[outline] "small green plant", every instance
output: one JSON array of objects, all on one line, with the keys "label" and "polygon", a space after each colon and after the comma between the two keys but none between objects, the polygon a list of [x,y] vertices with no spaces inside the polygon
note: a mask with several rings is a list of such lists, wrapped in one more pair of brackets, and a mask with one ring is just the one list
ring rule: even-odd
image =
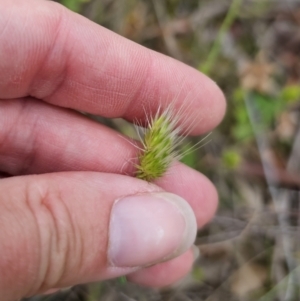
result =
[{"label": "small green plant", "polygon": [[241,163],[242,159],[240,155],[237,151],[230,149],[228,149],[224,151],[222,155],[222,162],[226,168],[231,169],[236,169]]},{"label": "small green plant", "polygon": [[145,131],[143,139],[141,139],[143,147],[139,157],[139,163],[137,166],[137,170],[136,177],[148,181],[152,181],[162,176],[167,170],[170,165],[178,156],[176,149],[178,145],[178,136],[177,119],[172,119],[171,109],[169,108],[161,113],[159,109],[155,116],[148,121],[148,127]]},{"label": "small green plant", "polygon": [[182,110],[176,115],[170,105],[166,110],[159,109],[155,115],[156,116],[147,119],[148,127],[144,132],[143,136],[141,139],[142,147],[138,158],[140,163],[136,165],[137,170],[136,175],[137,178],[150,182],[163,176],[174,161],[179,159],[199,146],[199,145],[208,135],[196,144],[186,150],[181,150],[180,147],[183,140],[186,134],[182,136],[179,135],[182,131],[183,126],[179,126],[180,117]]}]

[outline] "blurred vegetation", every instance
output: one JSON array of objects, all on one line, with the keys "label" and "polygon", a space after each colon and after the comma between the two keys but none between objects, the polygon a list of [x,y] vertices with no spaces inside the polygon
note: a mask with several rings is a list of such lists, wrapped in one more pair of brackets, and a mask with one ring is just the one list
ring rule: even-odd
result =
[{"label": "blurred vegetation", "polygon": [[88,0],[63,0],[59,2],[71,10],[75,11],[76,12],[80,12],[82,7],[84,3],[88,3],[90,1]]},{"label": "blurred vegetation", "polygon": [[[215,219],[198,233],[197,243],[201,253],[193,272],[174,288],[161,291],[146,289],[129,283],[123,284],[116,280],[88,286],[79,286],[46,298],[48,300],[205,300],[259,300],[263,301],[280,300],[300,300],[299,288],[300,276],[298,265],[300,258],[299,204],[300,170],[300,141],[299,120],[300,98],[300,1],[200,0],[122,0],[61,0],[62,4],[96,22],[142,45],[173,57],[206,73],[218,83],[225,93],[228,103],[226,118],[210,137],[211,141],[202,147],[187,154],[182,161],[207,175],[217,187],[220,197],[220,205]],[[114,125],[122,132],[128,132],[127,125],[119,121]],[[197,142],[195,138],[186,139],[185,149]],[[37,297],[33,300],[46,299]]]}]

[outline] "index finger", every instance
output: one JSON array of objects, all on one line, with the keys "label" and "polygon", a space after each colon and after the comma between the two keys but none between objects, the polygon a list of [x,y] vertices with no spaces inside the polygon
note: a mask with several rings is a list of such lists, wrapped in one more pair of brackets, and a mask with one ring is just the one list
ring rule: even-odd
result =
[{"label": "index finger", "polygon": [[151,112],[155,112],[159,105],[166,107],[172,102],[175,110],[184,107],[183,113],[190,118],[184,122],[184,126],[189,127],[189,122],[201,121],[193,125],[193,134],[208,131],[218,124],[224,115],[225,103],[223,95],[214,82],[196,70],[173,59],[145,48],[118,35],[66,9],[62,6],[50,1],[31,0],[25,1],[14,0],[10,1],[0,0],[1,17],[0,26],[0,97],[4,99],[31,96],[59,106],[83,111],[107,117],[121,117],[131,120],[144,117],[144,107]]}]

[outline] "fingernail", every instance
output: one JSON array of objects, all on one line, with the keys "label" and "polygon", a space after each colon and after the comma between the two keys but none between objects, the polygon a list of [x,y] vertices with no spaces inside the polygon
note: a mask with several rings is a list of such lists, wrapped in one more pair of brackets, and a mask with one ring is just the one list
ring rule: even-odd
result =
[{"label": "fingernail", "polygon": [[190,248],[194,241],[196,236],[197,228],[196,220],[193,211],[188,203],[179,196],[164,192],[159,193],[141,194],[127,197],[117,200],[112,209],[110,223],[109,235],[108,258],[111,265],[117,267],[143,267],[173,258],[183,253]]}]

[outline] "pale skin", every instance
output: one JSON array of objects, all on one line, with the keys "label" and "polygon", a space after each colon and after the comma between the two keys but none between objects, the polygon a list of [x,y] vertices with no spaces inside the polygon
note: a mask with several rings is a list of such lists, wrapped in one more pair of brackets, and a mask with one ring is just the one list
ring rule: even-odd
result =
[{"label": "pale skin", "polygon": [[[189,109],[184,111],[185,119],[193,123],[192,134],[200,134],[212,130],[221,120],[225,111],[225,101],[222,93],[213,81],[194,69],[172,59],[142,47],[80,16],[53,2],[38,0],[0,0],[0,170],[12,176],[0,180],[0,300],[13,300],[58,288],[125,275],[129,280],[146,286],[159,287],[170,285],[186,275],[193,263],[193,254],[190,247],[181,254],[159,259],[150,267],[142,268],[154,262],[146,253],[142,258],[143,262],[138,268],[118,270],[112,267],[108,254],[108,236],[111,213],[114,202],[122,197],[143,193],[166,191],[181,196],[191,207],[199,228],[208,222],[215,213],[218,200],[217,192],[211,182],[203,175],[179,163],[175,164],[165,176],[152,184],[134,178],[134,165],[128,163],[137,157],[138,149],[114,131],[90,120],[75,111],[82,111],[110,118],[121,117],[131,121],[145,118],[145,107],[155,113],[159,105],[167,107],[172,100],[177,108],[181,108],[183,101],[189,101]],[[164,221],[172,218],[165,214]]]}]

